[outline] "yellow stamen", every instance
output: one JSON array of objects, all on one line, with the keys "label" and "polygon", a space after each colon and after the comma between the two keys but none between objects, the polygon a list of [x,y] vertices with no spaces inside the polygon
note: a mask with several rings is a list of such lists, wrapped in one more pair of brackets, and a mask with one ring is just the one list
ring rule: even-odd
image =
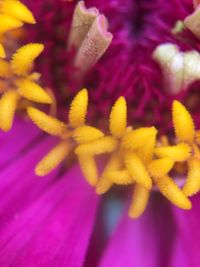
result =
[{"label": "yellow stamen", "polygon": [[4,131],[8,131],[10,130],[12,126],[16,108],[18,100],[19,100],[19,96],[15,90],[11,90],[7,92],[5,92],[0,101],[0,128]]},{"label": "yellow stamen", "polygon": [[134,179],[133,178],[126,169],[122,170],[118,170],[112,171],[106,173],[106,177],[114,183],[120,185],[128,185],[134,183]]},{"label": "yellow stamen", "polygon": [[196,132],[195,139],[198,145],[200,145],[200,130],[197,130]]},{"label": "yellow stamen", "polygon": [[96,163],[94,157],[89,155],[79,155],[78,158],[81,170],[82,170],[83,175],[86,179],[88,183],[92,186],[95,186],[97,184],[98,178],[98,171]]},{"label": "yellow stamen", "polygon": [[0,77],[5,78],[9,77],[10,73],[11,75],[9,63],[2,59],[0,59]]},{"label": "yellow stamen", "polygon": [[74,98],[71,104],[69,114],[69,124],[73,127],[75,128],[81,126],[85,123],[86,113],[87,115],[88,98],[88,94],[86,89],[82,89]]},{"label": "yellow stamen", "polygon": [[49,115],[54,116],[52,117],[56,117],[57,113],[57,101],[54,93],[50,88],[46,87],[45,90],[48,94],[50,97],[52,102],[50,106]]},{"label": "yellow stamen", "polygon": [[164,158],[160,159],[154,160],[148,164],[147,168],[151,176],[160,177],[161,177],[167,174],[172,168],[174,164],[174,161],[169,158]]},{"label": "yellow stamen", "polygon": [[125,134],[123,138],[122,145],[123,147],[130,150],[134,150],[141,147],[147,143],[148,143],[149,139],[154,136],[157,132],[157,130],[153,127],[142,127],[144,128],[140,128],[127,133],[128,134]]},{"label": "yellow stamen", "polygon": [[40,79],[41,75],[41,74],[37,72],[34,72],[27,76],[28,79],[32,81],[38,81]]},{"label": "yellow stamen", "polygon": [[42,52],[44,48],[45,47],[41,44],[37,43],[32,43],[23,46],[19,49],[17,51],[13,56],[13,58],[11,64],[13,70],[15,74],[20,75],[26,75],[31,69],[34,61]]},{"label": "yellow stamen", "polygon": [[0,2],[0,12],[7,15],[12,17],[20,21],[26,22],[29,23],[34,24],[36,23],[34,18],[32,14],[28,8],[25,5],[18,1],[12,0],[4,0]]},{"label": "yellow stamen", "polygon": [[182,209],[188,210],[192,208],[192,205],[190,201],[184,194],[181,190],[168,175],[166,175],[162,177],[153,177],[152,176],[153,180],[163,195],[170,201],[175,205]]},{"label": "yellow stamen", "polygon": [[114,151],[117,147],[117,141],[113,138],[109,136],[105,136],[107,137],[104,137],[89,143],[83,144],[80,145],[76,148],[75,153],[81,155],[97,155],[106,153],[110,153]]},{"label": "yellow stamen", "polygon": [[147,189],[151,189],[152,186],[152,182],[150,177],[144,165],[141,160],[135,153],[131,152],[127,152],[125,155],[125,164],[129,172],[135,181],[137,183],[143,186]]},{"label": "yellow stamen", "polygon": [[113,183],[107,176],[107,172],[108,173],[112,171],[119,170],[122,166],[122,161],[120,157],[117,153],[114,153],[111,157],[106,166],[102,174],[96,187],[96,193],[99,194],[103,194],[107,192],[111,187]]},{"label": "yellow stamen", "polygon": [[101,195],[107,192],[111,188],[113,184],[111,180],[109,180],[109,179],[106,175],[102,175],[100,178],[99,182],[97,184],[96,189],[96,193],[99,195]]},{"label": "yellow stamen", "polygon": [[73,137],[77,143],[85,143],[94,141],[104,136],[103,132],[94,127],[88,126],[81,126],[77,128],[73,131]]},{"label": "yellow stamen", "polygon": [[173,160],[174,161],[184,161],[188,159],[191,155],[191,147],[188,145],[184,143],[180,143],[180,144],[172,146],[160,147],[156,148],[155,150],[155,154],[159,157],[167,157]]},{"label": "yellow stamen", "polygon": [[4,48],[2,44],[0,44],[0,58],[5,58],[6,56],[6,54]]},{"label": "yellow stamen", "polygon": [[50,151],[37,165],[35,169],[35,173],[39,176],[44,176],[48,174],[58,166],[67,156],[70,152],[72,147],[71,147],[70,143],[64,142],[62,142],[59,144]]},{"label": "yellow stamen", "polygon": [[183,189],[183,193],[187,196],[191,196],[199,192],[200,190],[200,161],[195,158],[191,158],[188,162],[188,167],[189,169],[188,174],[185,185],[184,185]]},{"label": "yellow stamen", "polygon": [[173,123],[175,130],[176,137],[180,140],[178,141],[189,142],[193,142],[195,133],[195,129],[192,117],[191,116],[187,110],[180,102],[174,100],[172,110],[173,119]]},{"label": "yellow stamen", "polygon": [[62,135],[66,130],[66,125],[62,122],[57,119],[54,118],[37,109],[33,107],[28,107],[27,111],[28,115],[31,119],[39,128],[48,133],[52,135],[58,136],[62,136]]},{"label": "yellow stamen", "polygon": [[34,82],[30,80],[26,79],[18,81],[17,80],[18,91],[20,95],[27,99],[38,103],[51,104],[52,102],[52,100],[50,96],[46,93],[44,89]]},{"label": "yellow stamen", "polygon": [[142,215],[144,211],[145,210],[148,203],[150,193],[149,190],[142,186],[138,184],[137,183],[134,187],[133,197],[132,200],[131,205],[129,209],[129,215],[130,217],[135,219]]},{"label": "yellow stamen", "polygon": [[126,101],[125,101],[124,97],[120,97],[115,103],[113,107],[112,108],[110,115],[110,131],[113,136],[117,138],[119,138],[123,136],[126,130],[127,111]]},{"label": "yellow stamen", "polygon": [[169,141],[167,136],[166,135],[162,135],[160,138],[160,143],[161,141],[162,146],[169,146]]},{"label": "yellow stamen", "polygon": [[193,151],[193,155],[196,159],[200,160],[200,150],[198,146],[199,145],[194,144],[192,145]]},{"label": "yellow stamen", "polygon": [[185,163],[186,162],[178,162],[176,163],[175,163],[174,167],[174,171],[178,174],[182,174],[183,175],[184,173],[184,176],[187,170],[187,167]]},{"label": "yellow stamen", "polygon": [[156,142],[156,133],[154,136],[150,137],[148,141],[145,145],[141,147],[136,151],[137,153],[137,154],[144,163],[150,162],[152,160],[154,153]]},{"label": "yellow stamen", "polygon": [[21,27],[24,24],[18,20],[15,19],[11,17],[6,15],[0,14],[1,27],[0,28],[0,35],[1,35],[8,31]]}]

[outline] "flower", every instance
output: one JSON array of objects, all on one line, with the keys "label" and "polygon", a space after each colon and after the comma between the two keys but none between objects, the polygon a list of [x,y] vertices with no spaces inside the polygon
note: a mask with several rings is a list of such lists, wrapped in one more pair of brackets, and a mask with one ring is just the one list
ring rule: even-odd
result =
[{"label": "flower", "polygon": [[[17,0],[0,0],[0,16],[4,24],[0,28],[0,72],[1,76],[0,125],[0,137],[2,156],[0,160],[0,189],[1,193],[0,210],[1,214],[0,227],[0,266],[138,266],[198,266],[199,237],[191,232],[197,227],[198,217],[198,197],[188,198],[200,191],[199,138],[198,112],[193,94],[193,87],[198,79],[198,42],[187,30],[181,21],[192,12],[191,3],[177,1],[173,3],[156,0],[151,3],[125,0],[122,5],[119,0],[107,2],[97,0],[93,2],[53,0],[37,1],[25,1],[28,7]],[[160,47],[167,46],[176,52],[174,58],[170,55],[167,59],[158,53]],[[175,60],[181,61],[181,68],[176,72]],[[166,92],[166,85],[170,84],[173,96]],[[170,110],[172,104],[172,121],[175,131],[173,136]],[[129,189],[133,190],[133,196],[130,204],[129,197]],[[99,196],[95,192],[99,194],[107,193],[104,198]],[[197,8],[199,3],[195,1]]]}]

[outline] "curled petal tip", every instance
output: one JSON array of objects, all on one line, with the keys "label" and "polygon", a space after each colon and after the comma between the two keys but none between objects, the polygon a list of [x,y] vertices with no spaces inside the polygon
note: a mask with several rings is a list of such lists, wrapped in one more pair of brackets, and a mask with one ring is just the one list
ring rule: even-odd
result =
[{"label": "curled petal tip", "polygon": [[97,22],[98,28],[102,35],[102,36],[110,41],[112,40],[113,36],[111,32],[108,32],[108,22],[105,16],[103,15],[99,15],[97,18]]}]

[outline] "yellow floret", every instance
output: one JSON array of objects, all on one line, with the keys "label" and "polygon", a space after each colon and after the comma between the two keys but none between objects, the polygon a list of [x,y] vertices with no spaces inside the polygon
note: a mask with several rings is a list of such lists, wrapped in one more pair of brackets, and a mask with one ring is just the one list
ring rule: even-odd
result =
[{"label": "yellow floret", "polygon": [[188,210],[192,208],[192,205],[190,201],[184,194],[181,190],[170,177],[166,175],[167,176],[159,177],[152,177],[155,183],[163,195],[171,202],[175,205],[182,209]]},{"label": "yellow floret", "polygon": [[151,175],[151,176],[160,177],[161,177],[167,174],[172,168],[174,164],[174,161],[172,159],[168,158],[164,158],[160,159],[154,160],[149,163],[147,167],[148,170]]},{"label": "yellow floret", "polygon": [[133,178],[126,169],[122,169],[124,170],[119,170],[109,171],[106,173],[106,177],[111,181],[116,184],[121,185],[128,185],[134,183],[134,179]]},{"label": "yellow floret", "polygon": [[98,178],[98,171],[97,166],[95,160],[93,156],[87,155],[81,156],[83,155],[78,155],[78,158],[81,170],[82,170],[83,175],[86,179],[88,183],[92,186],[95,186],[97,184]]},{"label": "yellow floret", "polygon": [[35,173],[39,176],[43,176],[48,174],[58,166],[67,156],[70,152],[71,150],[71,146],[69,143],[65,142],[62,142],[59,144],[50,151],[37,165],[35,169]]},{"label": "yellow floret", "polygon": [[87,112],[88,100],[88,94],[86,89],[82,89],[81,91],[77,93],[77,94],[74,98],[71,104],[68,118],[69,120],[69,124],[73,127],[75,128],[83,125],[85,122]]},{"label": "yellow floret", "polygon": [[120,97],[115,103],[113,107],[112,108],[110,115],[110,131],[113,136],[117,138],[119,138],[123,136],[126,130],[127,111],[126,101],[125,101],[124,97]]},{"label": "yellow floret", "polygon": [[146,208],[149,199],[150,191],[144,187],[138,184],[137,183],[134,187],[134,190],[131,205],[129,209],[129,215],[130,217],[135,219],[141,216]]},{"label": "yellow floret", "polygon": [[29,71],[30,71],[33,65],[35,59],[41,54],[44,49],[44,47],[42,44],[36,43],[33,43],[22,46],[19,50],[18,48],[17,52],[13,55],[13,58],[11,64],[13,70],[16,75],[27,75]]},{"label": "yellow floret", "polygon": [[0,12],[13,18],[17,19],[17,20],[29,23],[34,24],[36,23],[32,13],[31,12],[26,6],[19,1],[13,0],[2,0],[0,3]]},{"label": "yellow floret", "polygon": [[17,92],[15,90],[11,90],[9,91],[4,93],[1,99],[0,100],[0,128],[4,131],[8,131],[10,130],[12,126],[15,113],[17,105],[18,99],[19,101],[19,96]]},{"label": "yellow floret", "polygon": [[73,137],[77,143],[85,143],[89,142],[94,141],[104,136],[103,132],[98,129],[94,127],[88,126],[81,126],[77,128],[73,131]]},{"label": "yellow floret", "polygon": [[99,179],[99,180],[96,187],[96,193],[99,194],[103,194],[107,192],[111,187],[113,183],[107,176],[107,175],[109,172],[119,170],[122,166],[122,161],[120,157],[117,153],[113,153],[111,157],[106,165],[100,178]]},{"label": "yellow floret", "polygon": [[180,144],[172,146],[159,147],[155,149],[155,154],[159,157],[167,157],[173,160],[173,161],[177,161],[179,162],[187,160],[191,155],[191,147],[188,145],[184,143],[180,143]]},{"label": "yellow floret", "polygon": [[132,131],[124,135],[122,143],[122,145],[125,149],[134,150],[139,148],[143,146],[148,143],[149,139],[156,135],[157,131],[154,127],[144,127]]},{"label": "yellow floret", "polygon": [[5,58],[6,56],[6,54],[4,48],[2,44],[0,44],[0,58]]},{"label": "yellow floret", "polygon": [[66,130],[66,125],[62,122],[57,119],[54,118],[37,109],[33,107],[28,107],[27,111],[28,115],[31,119],[39,128],[48,133],[52,135],[58,136],[62,136],[62,135]]},{"label": "yellow floret", "polygon": [[6,61],[2,59],[0,59],[0,77],[3,78],[7,78],[9,77],[11,73],[9,63]]},{"label": "yellow floret", "polygon": [[199,192],[200,190],[200,162],[198,159],[192,158],[188,161],[188,167],[189,169],[187,177],[186,182],[183,188],[183,193],[187,196],[191,196]]},{"label": "yellow floret", "polygon": [[153,158],[155,148],[156,144],[156,134],[154,135],[153,136],[149,138],[148,142],[143,146],[136,150],[137,155],[139,156],[144,163],[146,163],[150,162]]},{"label": "yellow floret", "polygon": [[26,79],[17,81],[18,91],[20,94],[22,96],[27,99],[38,103],[51,104],[52,102],[52,100],[50,96],[46,93],[44,89],[34,82],[30,80]]},{"label": "yellow floret", "polygon": [[188,142],[193,142],[195,133],[195,129],[193,120],[190,114],[184,106],[178,101],[174,101],[173,104],[172,109],[173,123],[175,131],[176,137],[177,137],[179,141]]},{"label": "yellow floret", "polygon": [[152,181],[143,163],[139,157],[134,153],[132,152],[128,152],[125,156],[125,164],[129,172],[135,181],[137,183],[143,186],[147,189],[151,189],[152,185]]},{"label": "yellow floret", "polygon": [[85,144],[81,144],[75,149],[75,153],[81,155],[97,155],[106,153],[110,153],[114,151],[117,147],[117,141],[113,138],[109,136],[107,136],[102,138],[101,138],[92,142],[87,143]]},{"label": "yellow floret", "polygon": [[1,35],[7,32],[8,31],[21,27],[24,24],[18,20],[6,15],[2,14],[0,14],[0,20],[1,24],[0,29],[0,35]]}]

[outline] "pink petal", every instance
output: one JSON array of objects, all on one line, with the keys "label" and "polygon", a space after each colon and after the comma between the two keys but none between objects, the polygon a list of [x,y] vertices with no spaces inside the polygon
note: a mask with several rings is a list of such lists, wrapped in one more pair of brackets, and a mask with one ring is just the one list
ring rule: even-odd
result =
[{"label": "pink petal", "polygon": [[181,241],[182,242],[185,249],[186,250],[190,265],[188,266],[194,267],[199,266],[200,260],[200,233],[199,229],[200,223],[200,196],[198,195],[194,197],[193,196],[192,201],[193,207],[191,211],[184,211],[174,207],[173,212],[174,212],[176,221],[182,238]]},{"label": "pink petal", "polygon": [[30,122],[27,122],[23,120],[18,119],[14,124],[12,130],[7,133],[0,131],[0,145],[1,149],[0,164],[1,168],[3,166],[13,159],[24,149],[40,135],[41,135],[41,131]]},{"label": "pink petal", "polygon": [[24,209],[26,207],[47,188],[49,184],[51,184],[53,179],[55,179],[56,172],[54,172],[50,175],[43,178],[37,177],[34,173],[34,168],[41,158],[41,155],[46,153],[55,142],[53,138],[49,137],[44,140],[43,139],[34,146],[29,148],[29,150],[25,152],[17,159],[11,164],[7,167],[0,171],[0,193],[1,197],[0,202],[0,228],[6,223],[8,223],[8,220],[13,217],[15,213],[19,212],[20,209]]},{"label": "pink petal", "polygon": [[92,229],[98,202],[98,198],[93,191],[85,182],[78,168],[75,167],[70,170],[62,177],[50,186],[38,199],[16,215],[13,219],[5,228],[0,231],[0,267],[6,267],[10,266],[17,267],[36,267],[60,267],[65,266],[69,267],[82,266]]},{"label": "pink petal", "polygon": [[177,237],[176,241],[173,247],[173,251],[171,259],[170,267],[178,267],[176,266],[185,267],[190,267],[192,266],[189,261],[188,256],[188,252],[185,247],[179,234]]},{"label": "pink petal", "polygon": [[127,210],[121,222],[118,226],[106,249],[101,261],[100,262],[99,267],[123,267],[121,266],[132,267],[169,267],[169,262],[174,242],[175,228],[169,208],[160,196],[153,196],[153,201],[150,203],[148,208],[140,218],[135,220],[128,218]]}]

